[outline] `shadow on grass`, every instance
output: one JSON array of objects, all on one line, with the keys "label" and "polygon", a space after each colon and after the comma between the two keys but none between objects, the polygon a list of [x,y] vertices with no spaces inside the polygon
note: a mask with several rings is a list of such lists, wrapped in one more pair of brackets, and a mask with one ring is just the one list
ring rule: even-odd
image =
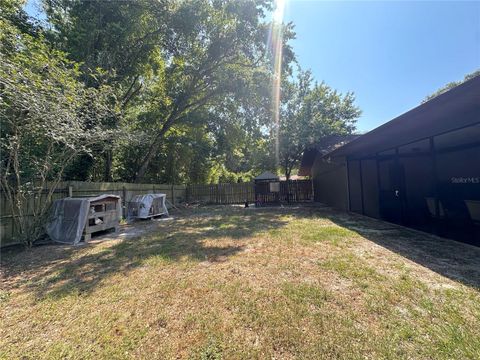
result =
[{"label": "shadow on grass", "polygon": [[325,216],[338,225],[356,232],[363,237],[391,251],[396,253],[441,275],[456,281],[480,290],[480,247],[474,246],[424,233],[379,220],[355,214],[331,210],[325,211]]},{"label": "shadow on grass", "polygon": [[146,226],[150,231],[121,241],[85,245],[81,247],[73,247],[58,245],[40,247],[18,253],[2,253],[1,264],[4,288],[24,288],[32,292],[39,300],[48,297],[60,298],[72,294],[88,295],[105,279],[119,273],[127,274],[134,269],[158,261],[166,266],[186,260],[196,262],[208,261],[212,263],[225,261],[230,257],[244,250],[245,240],[265,231],[282,228],[288,223],[281,216],[288,215],[299,218],[320,217],[326,218],[340,226],[353,231],[377,244],[455,281],[480,289],[480,248],[421,233],[384,222],[354,214],[349,214],[327,208],[300,207],[248,209],[233,209],[229,207],[210,207],[185,211],[173,221],[159,222],[147,222],[136,226]]},{"label": "shadow on grass", "polygon": [[[48,297],[60,298],[72,294],[88,294],[96,288],[102,280],[118,273],[127,273],[133,269],[145,265],[148,260],[160,261],[166,264],[187,260],[197,262],[205,261],[220,262],[243,250],[245,245],[243,240],[261,232],[283,226],[287,223],[281,219],[282,212],[265,210],[255,211],[219,207],[188,212],[173,221],[144,224],[151,228],[149,232],[133,238],[129,238],[111,245],[89,244],[82,247],[73,247],[58,245],[43,246],[18,253],[2,254],[2,267],[6,282],[12,287],[25,287],[36,295],[37,299]],[[208,239],[208,245],[203,241]]]}]

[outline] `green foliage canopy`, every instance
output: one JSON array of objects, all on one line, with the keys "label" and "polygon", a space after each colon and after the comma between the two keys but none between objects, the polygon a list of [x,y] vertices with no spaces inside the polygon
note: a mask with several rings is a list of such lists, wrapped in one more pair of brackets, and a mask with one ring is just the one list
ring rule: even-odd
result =
[{"label": "green foliage canopy", "polygon": [[289,178],[293,169],[297,166],[306,147],[317,143],[327,136],[335,134],[351,134],[355,129],[355,123],[361,112],[355,104],[355,97],[353,93],[341,94],[324,83],[315,83],[310,71],[299,71],[295,81],[284,81],[281,102],[281,114],[279,126],[279,155],[280,165],[285,176]]},{"label": "green foliage canopy", "polygon": [[[1,188],[9,200],[12,213],[20,231],[19,237],[27,242],[36,238],[41,228],[40,224],[48,209],[49,200],[63,176],[66,167],[80,154],[89,154],[93,145],[112,138],[112,131],[103,127],[105,119],[117,117],[116,99],[110,88],[103,86],[97,89],[85,87],[78,79],[80,75],[78,65],[66,59],[63,53],[50,47],[41,35],[33,36],[14,25],[8,18],[0,18],[0,55],[0,135],[1,145],[0,167],[1,173],[0,180]],[[33,208],[33,224],[27,221],[23,204],[28,196],[36,196]],[[46,201],[41,195],[47,181],[51,182]]]},{"label": "green foliage canopy", "polygon": [[465,76],[463,80],[451,82],[447,84],[432,94],[429,95],[421,102],[424,103],[436,97],[453,88],[477,76],[480,76],[480,69],[466,75]]}]

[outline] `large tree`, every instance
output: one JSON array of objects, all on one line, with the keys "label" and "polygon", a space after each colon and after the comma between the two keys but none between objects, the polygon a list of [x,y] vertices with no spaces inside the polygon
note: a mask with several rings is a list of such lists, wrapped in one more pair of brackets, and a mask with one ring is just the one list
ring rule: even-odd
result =
[{"label": "large tree", "polygon": [[[96,81],[86,80],[87,86],[96,86],[104,82],[114,86],[123,102],[127,116],[124,124],[129,130],[144,135],[137,138],[142,140],[135,148],[136,162],[124,159],[135,172],[136,181],[143,181],[156,176],[148,172],[158,172],[158,167],[151,164],[161,159],[172,133],[196,119],[195,128],[212,129],[210,118],[221,119],[217,126],[229,125],[230,120],[241,125],[246,135],[258,134],[259,127],[266,126],[270,119],[269,90],[271,71],[268,65],[266,41],[268,26],[265,22],[265,13],[270,10],[270,0],[251,0],[235,1],[217,0],[208,2],[199,0],[182,1],[156,0],[142,0],[135,2],[119,2],[64,0],[44,0],[50,21],[53,25],[52,40],[70,54],[71,58],[82,63],[82,69],[103,69],[104,73]],[[285,45],[284,56],[286,65],[293,59],[293,51]],[[284,38],[285,44],[294,33],[288,31]],[[199,112],[208,116],[193,115]]]},{"label": "large tree", "polygon": [[355,97],[353,93],[341,94],[324,83],[315,83],[310,71],[300,71],[299,71],[295,80],[288,79],[283,82],[282,91],[279,128],[279,164],[285,176],[289,179],[294,168],[298,167],[302,154],[306,147],[320,141],[325,137],[336,134],[351,134],[355,129],[355,123],[361,112],[355,104]]},{"label": "large tree", "polygon": [[[151,65],[156,66],[155,60],[152,54],[159,51],[160,45],[165,38],[167,31],[165,18],[168,14],[166,1],[157,0],[121,1],[108,1],[94,0],[90,1],[72,0],[44,0],[44,6],[51,29],[46,33],[53,44],[67,53],[70,59],[79,63],[83,81],[89,87],[97,88],[105,84],[114,88],[123,111],[127,111],[130,103],[141,91],[151,71]],[[88,179],[110,181],[112,177],[113,152],[117,143],[98,144],[92,156],[80,158],[68,171],[69,176],[81,180]],[[114,122],[107,124],[113,129],[121,125]],[[95,77],[89,75],[93,72],[97,73]]]},{"label": "large tree", "polygon": [[142,181],[154,156],[158,151],[165,136],[172,127],[182,122],[188,114],[202,108],[222,107],[226,103],[234,101],[241,92],[249,83],[264,80],[253,78],[252,69],[260,65],[265,53],[265,28],[260,22],[263,12],[264,3],[256,1],[244,1],[240,2],[220,1],[207,2],[203,1],[178,2],[178,7],[170,17],[169,28],[171,32],[166,47],[170,58],[165,63],[163,83],[165,96],[154,104],[157,117],[154,121],[155,130],[148,144],[137,173],[137,181]]}]

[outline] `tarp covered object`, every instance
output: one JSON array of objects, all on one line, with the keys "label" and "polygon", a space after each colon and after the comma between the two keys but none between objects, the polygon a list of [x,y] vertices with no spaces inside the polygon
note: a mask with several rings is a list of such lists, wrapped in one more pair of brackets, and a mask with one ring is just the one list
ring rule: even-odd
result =
[{"label": "tarp covered object", "polygon": [[[93,197],[71,198],[66,198],[54,201],[52,205],[51,213],[48,221],[45,227],[48,235],[55,242],[77,245],[81,239],[89,213],[90,203],[107,198],[116,198],[120,204],[121,200],[119,196],[107,194]],[[121,217],[121,206],[116,206],[119,210],[119,220]]]},{"label": "tarp covered object", "polygon": [[132,198],[131,202],[129,203],[128,214],[128,219],[132,219],[137,218],[145,219],[153,216],[164,215],[169,215],[166,205],[166,194],[160,193],[156,194],[152,194],[138,195]]}]

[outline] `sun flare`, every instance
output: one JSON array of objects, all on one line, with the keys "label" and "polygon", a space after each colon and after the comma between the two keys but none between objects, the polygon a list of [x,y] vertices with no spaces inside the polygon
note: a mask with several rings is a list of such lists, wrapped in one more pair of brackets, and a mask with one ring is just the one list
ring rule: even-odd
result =
[{"label": "sun flare", "polygon": [[275,9],[273,15],[273,21],[276,23],[282,23],[283,20],[286,0],[276,0],[275,3]]},{"label": "sun flare", "polygon": [[272,54],[273,66],[272,99],[272,114],[274,125],[274,134],[272,134],[275,138],[275,153],[277,166],[279,163],[279,137],[280,115],[280,99],[281,77],[282,64],[283,42],[283,22],[286,0],[275,0],[275,9],[272,16],[272,21],[269,36],[268,44]]}]

